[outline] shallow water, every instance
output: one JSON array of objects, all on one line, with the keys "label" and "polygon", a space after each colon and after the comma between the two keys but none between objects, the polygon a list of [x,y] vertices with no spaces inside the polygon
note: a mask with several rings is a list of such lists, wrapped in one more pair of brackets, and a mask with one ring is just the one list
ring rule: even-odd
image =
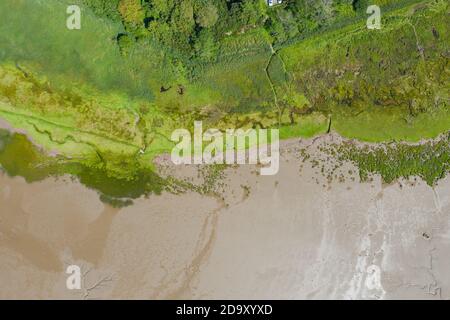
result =
[{"label": "shallow water", "polygon": [[105,171],[101,169],[102,165],[95,167],[90,167],[82,163],[71,161],[61,156],[55,155],[48,155],[30,141],[25,134],[19,133],[12,133],[8,130],[0,129],[0,166],[5,172],[11,176],[22,176],[29,182],[40,181],[49,177],[57,177],[65,174],[69,174],[79,179],[81,183],[89,188],[96,190],[102,195],[101,199],[117,206],[125,205],[129,203],[128,199],[136,199],[145,194],[156,192],[160,193],[164,185],[164,181],[157,175],[153,172],[148,170],[143,170],[132,180],[119,179],[110,176]]}]

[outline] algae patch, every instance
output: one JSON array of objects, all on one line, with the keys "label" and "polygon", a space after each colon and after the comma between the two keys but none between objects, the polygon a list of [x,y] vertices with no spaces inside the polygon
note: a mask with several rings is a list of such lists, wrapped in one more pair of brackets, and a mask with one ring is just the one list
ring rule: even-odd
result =
[{"label": "algae patch", "polygon": [[32,182],[39,181],[52,176],[56,177],[68,174],[79,179],[82,184],[99,192],[102,200],[116,206],[131,204],[131,200],[141,196],[154,193],[159,195],[168,183],[151,170],[141,170],[125,180],[109,175],[105,163],[88,164],[80,161],[70,159],[59,155],[54,157],[46,155],[43,151],[29,141],[25,135],[17,133],[11,133],[6,130],[0,129],[0,163],[2,170],[11,176],[21,176],[25,178],[27,182]]}]

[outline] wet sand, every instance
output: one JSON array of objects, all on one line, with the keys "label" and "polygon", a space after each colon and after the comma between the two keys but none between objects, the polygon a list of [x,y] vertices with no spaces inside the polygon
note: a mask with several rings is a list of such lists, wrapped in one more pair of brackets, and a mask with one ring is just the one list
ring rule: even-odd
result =
[{"label": "wet sand", "polygon": [[[220,189],[221,197],[203,196],[193,192],[179,195],[167,194],[139,199],[129,208],[115,209],[101,203],[97,194],[67,177],[28,184],[20,177],[12,178],[0,174],[0,299],[22,298],[97,299],[101,298],[210,299],[399,299],[405,298],[450,299],[450,225],[450,178],[442,179],[434,189],[419,180],[402,181],[386,186],[376,175],[372,182],[362,183],[348,171],[358,172],[350,164],[340,168],[346,180],[329,182],[309,162],[303,163],[298,156],[299,148],[307,147],[309,153],[318,153],[316,145],[332,138],[323,137],[318,139],[283,143],[279,174],[271,177],[258,175],[256,167],[244,166],[227,169]],[[65,268],[73,264],[79,265],[83,273],[81,290],[67,290]],[[168,167],[160,170],[182,177],[198,178],[195,167]]]}]

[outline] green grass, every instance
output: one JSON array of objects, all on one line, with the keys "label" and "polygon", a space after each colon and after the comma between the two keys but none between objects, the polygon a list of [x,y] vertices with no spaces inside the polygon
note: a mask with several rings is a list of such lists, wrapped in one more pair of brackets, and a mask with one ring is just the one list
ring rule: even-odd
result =
[{"label": "green grass", "polygon": [[[280,55],[293,79],[291,84],[309,100],[313,109],[333,114],[333,129],[345,136],[368,141],[404,140],[415,141],[421,138],[431,138],[450,129],[449,89],[450,84],[449,79],[448,58],[445,58],[449,43],[448,6],[443,0],[401,9],[383,17],[383,29],[379,31],[369,31],[361,24],[351,25],[341,29],[308,39],[281,50]],[[424,50],[423,58],[417,50],[417,41]],[[415,38],[414,27],[419,37]],[[433,27],[438,36],[434,36]]]},{"label": "green grass", "polygon": [[[71,87],[74,83],[81,87],[87,83],[103,91],[121,91],[133,96],[142,96],[150,99],[154,96],[148,85],[155,79],[164,81],[171,77],[171,70],[163,67],[166,63],[163,52],[149,43],[137,45],[127,57],[121,55],[115,39],[119,33],[124,31],[120,23],[115,23],[104,19],[100,19],[78,1],[55,0],[41,1],[25,0],[15,1],[7,0],[0,3],[0,42],[2,46],[0,50],[0,59],[6,61],[17,61],[46,76],[54,85]],[[68,4],[79,4],[82,9],[82,23],[81,30],[67,30],[66,25],[67,14],[66,9]]]},{"label": "green grass", "polygon": [[329,122],[327,118],[321,115],[313,114],[314,115],[304,116],[299,120],[298,124],[294,125],[284,126],[280,127],[280,139],[284,140],[285,139],[300,137],[306,138],[310,138],[318,135],[327,133],[328,129]]},{"label": "green grass", "polygon": [[415,117],[408,117],[401,113],[395,110],[379,110],[363,113],[355,117],[349,117],[345,115],[338,115],[333,118],[333,129],[343,136],[370,142],[391,141],[405,141],[416,142],[423,139],[429,139],[434,138],[443,132],[447,132],[450,128],[450,112],[446,109],[442,108],[426,113],[422,113]]}]

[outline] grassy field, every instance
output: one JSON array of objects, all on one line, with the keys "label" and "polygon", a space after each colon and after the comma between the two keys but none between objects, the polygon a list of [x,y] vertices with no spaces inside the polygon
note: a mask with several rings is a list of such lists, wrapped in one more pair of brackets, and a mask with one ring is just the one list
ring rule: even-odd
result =
[{"label": "grassy field", "polygon": [[402,140],[415,141],[425,138],[433,137],[450,129],[449,97],[450,77],[448,52],[449,46],[448,4],[443,1],[437,1],[405,8],[384,16],[382,31],[368,31],[363,24],[349,26],[344,29],[311,38],[281,50],[280,54],[293,78],[291,85],[307,97],[313,108],[333,114],[333,129],[345,136],[373,142],[391,140]]},{"label": "grassy field", "polygon": [[[12,166],[15,149],[4,149],[0,153],[0,163],[10,174],[29,175],[31,180],[51,172],[74,174],[108,196],[132,196],[160,189],[161,180],[151,172],[153,156],[172,150],[173,144],[169,139],[173,130],[179,128],[192,129],[194,120],[202,120],[207,128],[280,128],[280,138],[309,137],[327,132],[330,128],[344,136],[372,142],[391,141],[415,141],[433,137],[450,130],[449,89],[449,48],[448,3],[440,0],[404,6],[383,16],[383,30],[367,30],[364,20],[354,19],[341,27],[303,38],[273,50],[271,39],[264,29],[255,29],[227,38],[219,44],[219,53],[214,63],[200,64],[189,72],[169,51],[148,40],[138,41],[125,53],[120,50],[117,39],[124,31],[121,24],[97,16],[78,1],[69,1],[83,7],[82,30],[69,31],[65,26],[67,1],[2,0],[0,6],[0,117],[16,128],[24,129],[36,144],[48,151],[57,151],[65,164],[58,163],[48,171],[30,172],[43,158],[37,155],[30,156],[30,164],[23,164],[23,170]],[[17,147],[26,143],[19,138],[3,135],[3,140]],[[121,193],[119,185],[130,184],[129,192]],[[32,153],[40,151],[29,146],[20,146]],[[135,182],[139,187],[130,187]]]}]

